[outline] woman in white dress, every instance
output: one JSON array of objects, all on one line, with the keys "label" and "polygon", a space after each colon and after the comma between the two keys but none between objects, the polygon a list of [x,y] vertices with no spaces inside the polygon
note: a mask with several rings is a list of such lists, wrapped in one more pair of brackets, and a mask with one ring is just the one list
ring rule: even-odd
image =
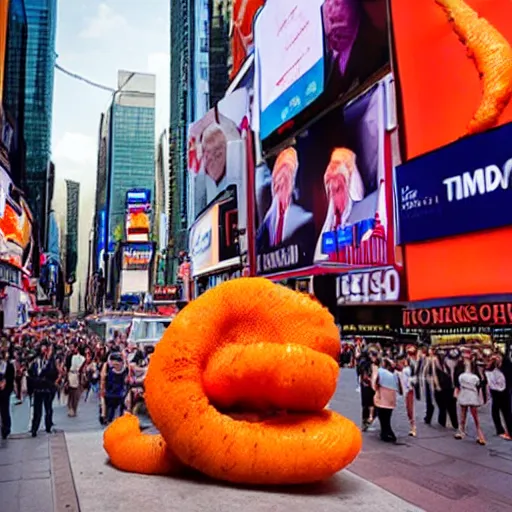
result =
[{"label": "woman in white dress", "polygon": [[481,378],[477,374],[476,369],[473,364],[471,351],[467,349],[463,351],[463,361],[464,367],[463,372],[456,376],[456,391],[457,401],[460,407],[461,415],[458,432],[454,435],[456,439],[463,439],[466,434],[465,430],[468,410],[470,411],[474,421],[477,432],[477,443],[484,446],[486,443],[484,435],[480,425],[478,409],[482,403],[480,392],[480,388],[482,384]]}]

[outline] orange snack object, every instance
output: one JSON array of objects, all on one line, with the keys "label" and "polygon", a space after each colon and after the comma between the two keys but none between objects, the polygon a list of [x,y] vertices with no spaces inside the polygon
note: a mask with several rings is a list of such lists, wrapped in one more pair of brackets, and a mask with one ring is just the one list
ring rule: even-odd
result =
[{"label": "orange snack object", "polygon": [[[362,443],[361,433],[355,424],[334,412],[321,409],[334,391],[333,384],[338,371],[332,364],[340,349],[338,330],[330,313],[308,296],[274,284],[263,278],[242,278],[224,283],[205,293],[180,312],[157,345],[150,363],[145,383],[147,407],[169,450],[184,464],[214,478],[230,482],[252,484],[298,484],[318,481],[327,478],[351,463],[359,453]],[[273,408],[285,409],[287,413],[255,421],[238,420],[219,411],[214,405],[227,408],[234,405],[241,405],[264,413]],[[118,451],[115,460],[111,455],[112,445],[105,440],[105,448],[115,466],[128,470],[130,465]],[[161,453],[148,451],[146,458],[159,457]],[[143,467],[160,466],[148,459]],[[309,393],[305,392],[305,380],[309,379]],[[241,389],[231,390],[230,382]],[[259,387],[261,393],[255,393],[252,387]],[[113,435],[109,440],[115,444]]]},{"label": "orange snack object", "polygon": [[104,433],[104,447],[108,454],[113,465],[121,470],[146,474],[170,474],[179,472],[184,465],[169,451],[165,442],[161,435],[150,435],[141,433],[138,417],[127,413],[107,427]]},{"label": "orange snack object", "polygon": [[247,410],[261,412],[276,410],[284,410],[297,412],[318,411],[325,407],[334,393],[336,388],[339,367],[332,357],[315,351],[307,347],[294,344],[257,343],[252,345],[228,345],[215,353],[209,362],[203,377],[203,383],[206,394],[214,405],[226,409],[237,407]]},{"label": "orange snack object", "polygon": [[446,12],[455,32],[466,47],[468,54],[474,61],[482,80],[483,92],[482,100],[468,126],[468,134],[478,133],[495,127],[512,96],[512,48],[505,37],[492,25],[485,18],[481,17],[462,0],[435,0]]}]

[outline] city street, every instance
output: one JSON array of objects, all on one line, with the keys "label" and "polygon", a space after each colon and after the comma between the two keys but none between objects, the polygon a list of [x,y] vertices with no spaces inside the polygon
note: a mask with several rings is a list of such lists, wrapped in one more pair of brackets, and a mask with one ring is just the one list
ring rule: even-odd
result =
[{"label": "city street", "polygon": [[[359,510],[496,511],[512,510],[512,489],[508,483],[512,474],[512,444],[493,436],[493,428],[488,407],[482,408],[481,414],[488,443],[485,447],[476,446],[471,425],[468,438],[463,441],[456,441],[451,430],[419,425],[417,439],[408,438],[405,410],[401,401],[394,415],[394,427],[399,437],[398,445],[388,445],[379,441],[377,431],[366,432],[363,452],[350,469],[321,484],[296,488],[249,489],[221,484],[204,479],[182,479],[128,474],[117,471],[108,464],[102,446],[102,430],[97,419],[97,403],[94,399],[87,403],[81,403],[78,418],[67,418],[66,407],[57,405],[55,409],[55,426],[58,432],[50,436],[41,431],[35,440],[26,435],[29,411],[27,404],[13,407],[15,435],[3,444],[0,450],[0,494],[2,498],[2,512],[28,512],[121,510],[131,512],[145,507],[149,510],[189,511],[212,510],[277,511],[293,509],[297,511],[323,510]],[[359,416],[359,395],[356,390],[354,370],[344,369],[339,389],[331,404],[332,408],[357,421]],[[418,408],[418,419],[423,411]]]}]

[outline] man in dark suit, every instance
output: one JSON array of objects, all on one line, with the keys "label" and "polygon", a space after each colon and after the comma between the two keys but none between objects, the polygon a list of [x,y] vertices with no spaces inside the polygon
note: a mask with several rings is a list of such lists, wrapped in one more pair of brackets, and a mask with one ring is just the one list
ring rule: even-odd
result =
[{"label": "man in dark suit", "polygon": [[7,349],[0,349],[0,413],[1,433],[2,439],[6,439],[9,435],[11,430],[10,401],[10,397],[14,388],[14,383],[15,371],[14,366],[9,359],[9,355]]},{"label": "man in dark suit", "polygon": [[42,410],[44,405],[45,415],[45,427],[47,433],[51,433],[53,422],[53,402],[55,386],[59,373],[53,355],[53,347],[46,342],[42,342],[40,347],[38,356],[31,365],[28,372],[29,381],[33,391],[33,408],[34,408],[32,425],[31,429],[32,433],[32,437],[36,437],[42,417]]},{"label": "man in dark suit", "polygon": [[323,7],[323,17],[328,49],[331,56],[332,75],[330,81],[330,90],[336,96],[360,85],[389,61],[389,53],[386,21],[387,17],[386,0],[325,0]]},{"label": "man in dark suit", "polygon": [[258,253],[266,253],[279,248],[298,244],[300,263],[306,264],[311,262],[313,253],[315,236],[314,215],[292,201],[298,167],[298,158],[296,150],[290,147],[282,151],[277,158],[272,173],[272,190],[273,200],[258,230],[257,237],[257,247]]}]

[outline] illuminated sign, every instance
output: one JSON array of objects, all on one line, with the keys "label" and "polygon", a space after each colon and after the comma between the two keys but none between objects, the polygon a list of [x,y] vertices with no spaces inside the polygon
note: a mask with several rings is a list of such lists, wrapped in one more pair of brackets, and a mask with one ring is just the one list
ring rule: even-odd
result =
[{"label": "illuminated sign", "polygon": [[389,302],[395,302],[399,300],[400,294],[400,276],[397,270],[392,267],[368,271],[346,273],[338,277],[337,282],[337,299],[338,305]]},{"label": "illuminated sign", "polygon": [[219,238],[218,234],[219,226],[219,204],[215,204],[196,221],[190,230],[189,244],[193,275],[194,276],[219,262]]},{"label": "illuminated sign", "polygon": [[485,325],[489,326],[498,325],[512,325],[512,303],[482,303],[484,304],[450,306],[419,309],[408,309],[403,311],[403,323],[404,327],[420,327],[462,325]]},{"label": "illuminated sign", "polygon": [[267,0],[261,12],[256,18],[254,27],[256,54],[260,76],[260,133],[262,140],[301,112],[323,93],[324,87],[324,38],[321,7],[324,0],[309,0],[305,2],[297,2],[293,0]]},{"label": "illuminated sign", "polygon": [[150,265],[153,253],[153,248],[152,244],[133,244],[124,246],[123,253],[123,264],[122,266],[123,270],[147,270]]},{"label": "illuminated sign", "polygon": [[126,197],[126,201],[127,205],[134,205],[149,204],[151,201],[151,191],[148,189],[132,189],[127,192]]}]

